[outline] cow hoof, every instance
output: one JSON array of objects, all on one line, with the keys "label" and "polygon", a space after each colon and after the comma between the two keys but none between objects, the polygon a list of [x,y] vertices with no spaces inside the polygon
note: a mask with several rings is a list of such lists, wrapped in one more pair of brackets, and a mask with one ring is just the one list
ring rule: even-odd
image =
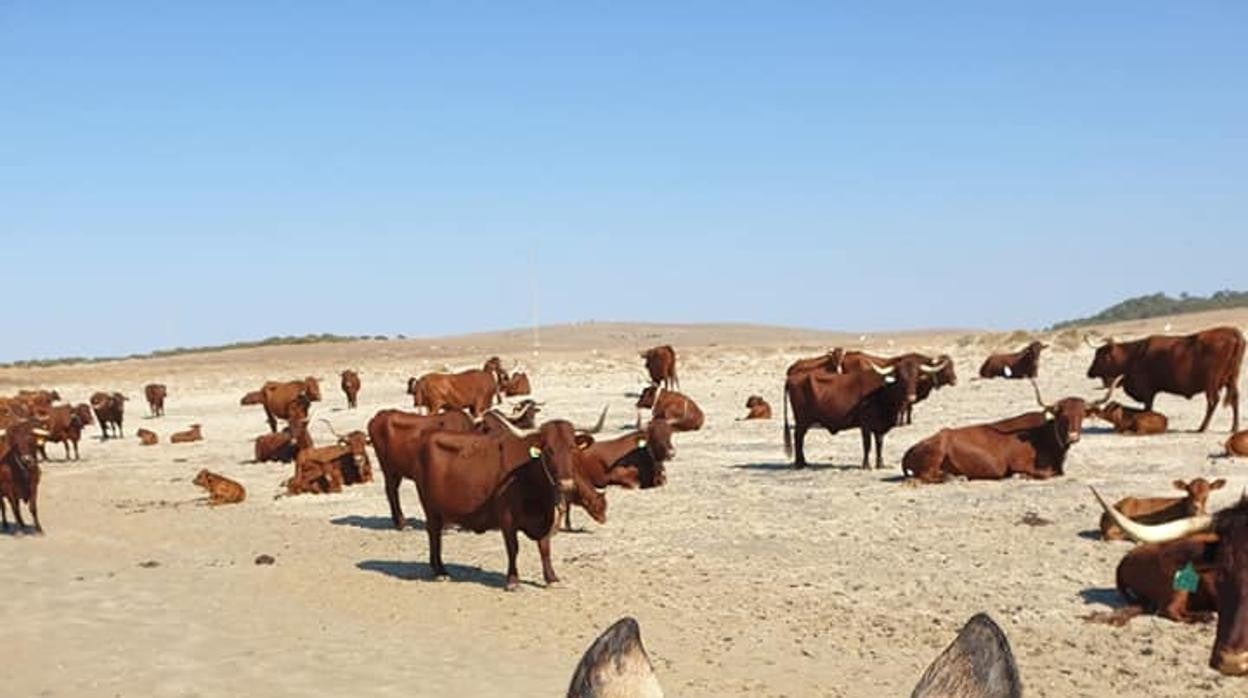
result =
[{"label": "cow hoof", "polygon": [[562,588],[563,585],[560,579],[556,578],[552,579],[545,580],[546,587],[554,589]]},{"label": "cow hoof", "polygon": [[504,590],[508,592],[514,592],[519,590],[520,586],[518,579],[508,579],[505,584]]},{"label": "cow hoof", "polygon": [[436,574],[432,577],[431,581],[436,582],[448,582],[451,580],[450,575],[444,572]]}]

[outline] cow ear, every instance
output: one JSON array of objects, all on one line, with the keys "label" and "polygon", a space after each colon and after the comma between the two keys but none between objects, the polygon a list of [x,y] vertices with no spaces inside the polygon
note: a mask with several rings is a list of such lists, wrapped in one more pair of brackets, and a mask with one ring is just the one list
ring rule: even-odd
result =
[{"label": "cow ear", "polygon": [[934,698],[946,696],[998,696],[1002,698],[1018,698],[1023,694],[1016,664],[1007,639],[1001,629],[985,614],[980,613],[971,618],[952,643],[928,668],[911,694],[912,698]]},{"label": "cow ear", "polygon": [[578,433],[575,437],[575,442],[578,448],[582,449],[586,449],[594,444],[594,438],[590,434]]},{"label": "cow ear", "polygon": [[1178,490],[1187,491],[1189,485],[1183,480],[1177,479],[1172,481],[1172,485]]},{"label": "cow ear", "polygon": [[1210,485],[1210,489],[1215,490],[1222,489],[1226,484],[1226,479],[1220,478],[1213,481]]}]

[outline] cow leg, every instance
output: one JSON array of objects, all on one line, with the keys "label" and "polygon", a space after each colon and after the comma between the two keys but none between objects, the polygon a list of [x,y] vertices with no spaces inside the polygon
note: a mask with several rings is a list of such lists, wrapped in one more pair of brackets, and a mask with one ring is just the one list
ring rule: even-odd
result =
[{"label": "cow leg", "polygon": [[442,561],[441,549],[443,526],[443,520],[441,514],[427,513],[425,522],[429,540],[430,566],[435,580],[439,581],[449,579],[449,574]]},{"label": "cow leg", "polygon": [[37,500],[37,489],[32,488],[28,504],[34,523],[35,531],[41,534],[43,533],[43,529],[39,520]]},{"label": "cow leg", "polygon": [[878,433],[874,435],[875,437],[876,461],[876,469],[883,469],[884,465],[882,457],[882,449],[884,438],[884,433]]},{"label": "cow leg", "polygon": [[542,564],[544,580],[548,586],[558,583],[559,579],[554,571],[551,559],[551,555],[550,536],[548,534],[537,542]]},{"label": "cow leg", "polygon": [[863,452],[863,456],[862,469],[870,469],[870,464],[871,433],[867,427],[860,427],[860,432],[862,440]]},{"label": "cow leg", "polygon": [[393,524],[397,530],[402,530],[406,525],[406,520],[401,509],[399,494],[399,490],[402,480],[400,475],[383,470],[385,491],[389,503]]},{"label": "cow leg", "polygon": [[564,505],[564,530],[570,532],[572,529],[570,514],[572,508],[571,503],[565,500]]},{"label": "cow leg", "polygon": [[266,405],[265,409],[267,422],[270,427],[271,433],[276,433],[276,418],[272,413]]},{"label": "cow leg", "polygon": [[1239,432],[1239,398],[1238,387],[1234,382],[1226,387],[1226,393],[1225,402],[1230,404],[1232,411],[1233,419],[1231,433]]},{"label": "cow leg", "polygon": [[65,458],[64,456],[65,461],[70,461],[70,448],[71,442],[68,438],[63,444],[65,451]]},{"label": "cow leg", "polygon": [[508,558],[508,567],[505,588],[506,591],[514,591],[518,589],[519,585],[518,573],[516,561],[519,547],[517,533],[514,528],[508,527],[503,530],[503,535]]},{"label": "cow leg", "polygon": [[1196,623],[1209,623],[1215,615],[1207,612],[1187,612],[1189,597],[1189,592],[1175,590],[1168,603],[1159,610],[1158,615],[1165,618],[1178,622],[1191,624]]},{"label": "cow leg", "polygon": [[6,497],[2,494],[0,494],[0,529],[7,532],[10,527],[7,518],[7,509],[5,505],[5,501]]},{"label": "cow leg", "polygon": [[810,425],[805,423],[799,422],[794,427],[795,453],[795,458],[794,467],[799,469],[807,467],[807,463],[804,452],[804,441]]},{"label": "cow leg", "polygon": [[1205,432],[1211,420],[1218,403],[1219,389],[1215,388],[1214,390],[1206,392],[1207,409],[1203,420],[1197,432]]},{"label": "cow leg", "polygon": [[9,498],[14,514],[16,523],[19,531],[26,528],[26,525],[20,511],[20,497],[14,495]]}]

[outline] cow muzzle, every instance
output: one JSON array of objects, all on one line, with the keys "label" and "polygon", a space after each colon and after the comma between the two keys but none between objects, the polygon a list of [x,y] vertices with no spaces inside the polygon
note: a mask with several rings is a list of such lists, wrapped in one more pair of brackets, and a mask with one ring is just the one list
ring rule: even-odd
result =
[{"label": "cow muzzle", "polygon": [[1224,675],[1231,676],[1242,676],[1248,674],[1248,651],[1221,650],[1214,653],[1210,663],[1211,667]]},{"label": "cow muzzle", "polygon": [[1077,431],[1068,432],[1067,438],[1068,443],[1075,443],[1079,441],[1081,437],[1081,433]]}]

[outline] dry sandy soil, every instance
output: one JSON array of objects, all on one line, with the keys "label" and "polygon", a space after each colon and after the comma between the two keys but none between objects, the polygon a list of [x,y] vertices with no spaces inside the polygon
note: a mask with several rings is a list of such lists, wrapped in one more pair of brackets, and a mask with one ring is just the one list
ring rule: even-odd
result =
[{"label": "dry sandy soil", "polygon": [[[973,613],[986,610],[1009,634],[1029,696],[1243,696],[1248,680],[1223,678],[1205,667],[1215,628],[1141,618],[1120,629],[1081,623],[1078,616],[1116,605],[1114,566],[1130,545],[1089,539],[1099,517],[1088,484],[1112,496],[1167,493],[1173,478],[1226,476],[1231,482],[1211,503],[1225,506],[1248,484],[1243,462],[1215,458],[1230,422],[1229,411],[1218,411],[1211,434],[1195,434],[1203,401],[1160,398],[1176,432],[1132,439],[1093,428],[1071,452],[1066,477],[1048,481],[959,482],[916,489],[899,484],[899,462],[906,447],[939,428],[996,419],[1033,409],[1026,382],[968,380],[999,336],[930,332],[868,337],[752,327],[650,327],[594,324],[544,330],[541,356],[532,356],[529,333],[248,350],[186,357],[0,373],[0,392],[46,385],[77,403],[99,388],[131,395],[125,441],[99,442],[93,426],[80,463],[48,463],[40,499],[46,536],[0,536],[0,587],[7,669],[0,693],[13,696],[562,695],[579,654],[599,631],[622,615],[635,615],[668,695],[906,696],[922,671]],[[444,551],[455,581],[428,582],[426,537],[418,525],[393,531],[380,480],[336,495],[275,498],[290,466],[248,464],[252,438],[266,429],[260,408],[238,406],[239,397],[266,379],[320,375],[327,398],[313,410],[342,430],[360,428],[381,407],[404,406],[407,376],[440,368],[477,366],[489,353],[524,362],[548,415],[589,423],[603,404],[610,404],[609,429],[624,429],[633,419],[630,397],[643,380],[637,349],[668,340],[678,346],[682,384],[709,415],[704,431],[680,435],[666,488],[643,492],[610,491],[609,523],[599,527],[578,511],[574,520],[587,530],[555,536],[553,557],[563,585],[544,588],[534,544],[522,543],[520,592],[502,592],[505,553],[499,534],[449,533]],[[780,388],[787,363],[837,344],[889,353],[912,349],[953,354],[962,383],[936,393],[886,441],[886,471],[861,471],[858,433],[812,433],[807,450],[818,468],[791,471],[781,450]],[[1047,398],[1097,394],[1084,375],[1092,350],[1082,346],[1045,354],[1040,382]],[[242,505],[209,509],[189,480],[203,466],[239,479],[249,491]],[[140,386],[153,380],[169,384],[168,416],[146,420]],[[345,411],[336,371],[358,367],[364,383],[360,410]],[[778,419],[759,423],[736,422],[751,392],[771,399]],[[1228,322],[1245,327],[1248,313],[1173,318],[1174,332]],[[204,424],[206,442],[174,447],[166,436],[195,421]],[[132,435],[140,425],[161,433],[161,445],[142,449]],[[1163,319],[1109,329],[1120,335],[1161,330]],[[420,504],[410,483],[402,490],[407,513],[419,522]],[[274,555],[275,566],[253,565],[258,554]],[[1021,524],[1029,511],[1052,524]]]}]

